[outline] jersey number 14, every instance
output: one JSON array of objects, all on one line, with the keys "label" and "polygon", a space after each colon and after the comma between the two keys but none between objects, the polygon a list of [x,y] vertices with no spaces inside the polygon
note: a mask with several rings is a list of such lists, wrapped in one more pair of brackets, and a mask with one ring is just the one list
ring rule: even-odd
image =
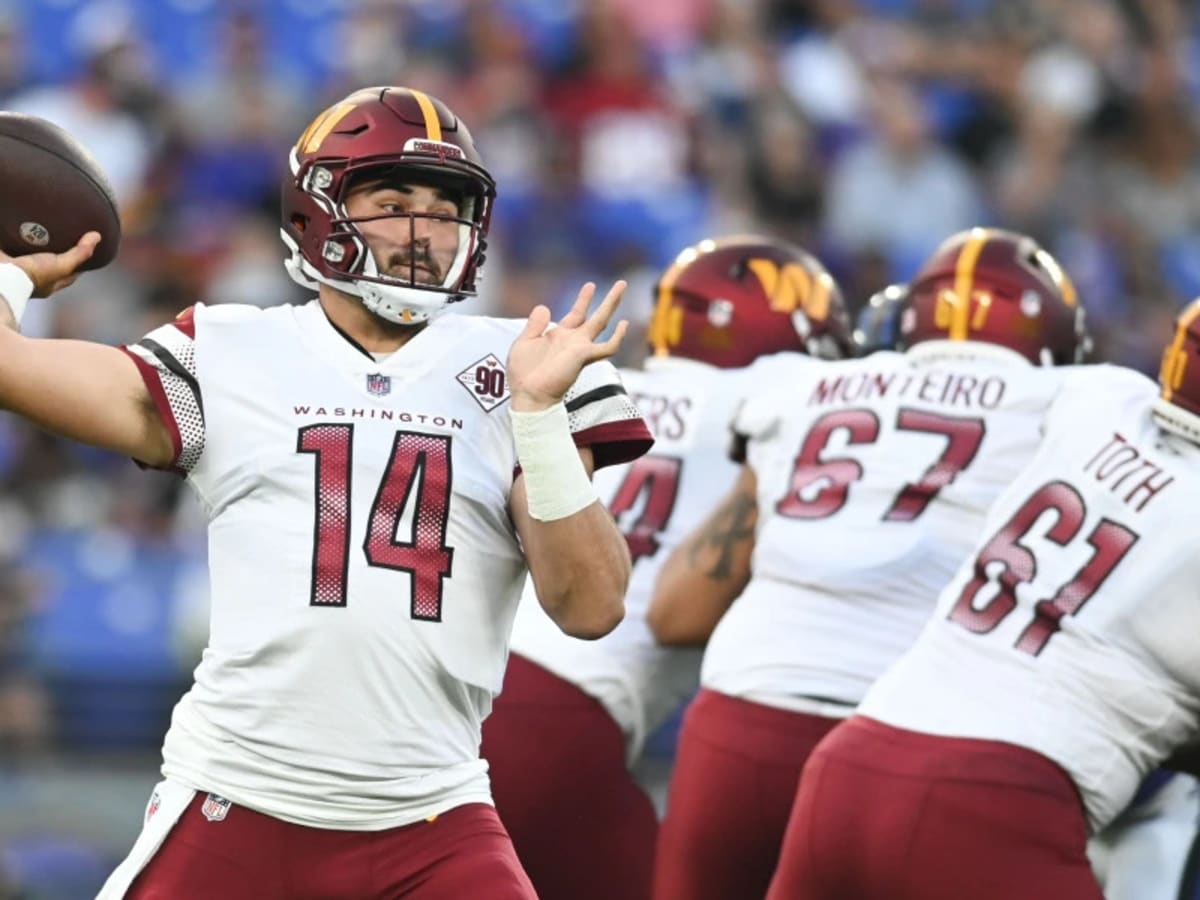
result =
[{"label": "jersey number 14", "polygon": [[[368,565],[407,572],[411,577],[411,615],[416,620],[441,621],[443,579],[450,577],[454,550],[445,545],[451,492],[451,437],[400,430],[395,436],[390,457],[370,512],[363,549]],[[316,455],[315,540],[310,604],[316,606],[346,606],[349,571],[353,424],[315,424],[299,429],[297,452]],[[412,503],[411,540],[399,541],[396,536],[400,518]]]}]

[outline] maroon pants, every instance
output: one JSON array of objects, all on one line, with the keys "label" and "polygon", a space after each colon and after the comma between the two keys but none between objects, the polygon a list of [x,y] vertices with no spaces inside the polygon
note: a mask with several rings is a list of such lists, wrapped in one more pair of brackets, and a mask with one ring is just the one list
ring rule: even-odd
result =
[{"label": "maroon pants", "polygon": [[481,803],[457,807],[431,820],[377,832],[334,831],[295,825],[234,805],[223,821],[209,821],[200,813],[206,794],[198,793],[125,896],[127,900],[394,900],[461,900],[468,897],[537,900],[494,809]]},{"label": "maroon pants", "polygon": [[839,727],[817,749],[805,769],[769,900],[1103,900],[1085,854],[1086,823],[1081,801],[1069,776],[1050,760],[1028,749],[999,742],[931,736],[897,729],[858,715]]},{"label": "maroon pants", "polygon": [[483,728],[482,754],[489,762],[493,794],[500,817],[511,835],[517,854],[542,900],[645,900],[649,897],[658,822],[650,800],[628,774],[623,733],[601,704],[573,685],[517,655],[510,657],[502,692]]},{"label": "maroon pants", "polygon": [[685,716],[660,839],[654,886],[655,900],[762,900],[775,868],[801,769],[810,752],[838,720],[793,713],[702,689]]}]

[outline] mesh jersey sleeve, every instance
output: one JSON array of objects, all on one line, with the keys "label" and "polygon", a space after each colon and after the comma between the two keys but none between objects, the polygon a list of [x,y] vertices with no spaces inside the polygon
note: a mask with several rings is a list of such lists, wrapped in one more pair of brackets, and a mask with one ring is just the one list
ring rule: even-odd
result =
[{"label": "mesh jersey sleeve", "polygon": [[138,342],[121,348],[134,362],[146,385],[158,411],[172,438],[174,453],[170,468],[182,474],[188,474],[198,462],[204,449],[205,427],[202,397],[196,373],[195,350],[195,307],[186,310],[173,322],[153,330]]},{"label": "mesh jersey sleeve", "polygon": [[630,461],[644,455],[653,446],[653,437],[637,406],[628,395],[615,367],[605,360],[586,366],[564,397],[571,431],[576,445],[592,449],[596,469]]}]

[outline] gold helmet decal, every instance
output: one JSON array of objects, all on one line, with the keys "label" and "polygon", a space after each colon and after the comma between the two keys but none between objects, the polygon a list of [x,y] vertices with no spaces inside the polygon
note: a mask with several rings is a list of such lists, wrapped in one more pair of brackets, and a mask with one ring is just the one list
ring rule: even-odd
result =
[{"label": "gold helmet decal", "polygon": [[297,153],[310,154],[316,152],[325,139],[342,119],[356,108],[357,104],[342,102],[326,110],[316,117],[301,135],[296,145]]},{"label": "gold helmet decal", "polygon": [[815,278],[798,263],[790,262],[781,266],[774,260],[763,258],[754,258],[747,261],[748,268],[756,276],[769,300],[772,311],[790,314],[799,309],[811,318],[822,321],[829,316],[832,279],[827,273],[821,273]]},{"label": "gold helmet decal", "polygon": [[1182,385],[1188,362],[1188,354],[1185,348],[1189,328],[1200,314],[1200,300],[1196,300],[1181,316],[1178,321],[1174,338],[1164,351],[1159,379],[1162,389],[1162,399],[1170,401],[1175,391]]}]

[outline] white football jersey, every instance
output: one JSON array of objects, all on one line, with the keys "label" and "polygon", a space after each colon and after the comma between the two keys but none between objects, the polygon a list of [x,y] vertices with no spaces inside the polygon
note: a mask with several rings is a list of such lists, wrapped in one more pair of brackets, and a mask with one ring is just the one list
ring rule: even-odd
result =
[{"label": "white football jersey", "polygon": [[709,514],[713,500],[737,480],[738,468],[728,457],[730,439],[729,422],[742,397],[783,360],[787,369],[812,363],[807,357],[789,354],[760,359],[755,365],[741,369],[723,369],[684,359],[651,357],[642,370],[623,370],[620,375],[655,436],[655,451],[629,464],[609,469],[595,476],[596,491],[614,515],[629,544],[634,567],[626,597],[626,617],[614,632],[597,641],[581,641],[563,634],[541,609],[529,581],[514,624],[511,649],[573,684],[602,703],[623,731],[631,764],[640,754],[643,742],[697,687],[701,655],[698,649],[660,647],[654,640],[645,619],[659,567],[672,550]]},{"label": "white football jersey", "polygon": [[[501,685],[510,628],[527,570],[507,507],[517,463],[510,423],[504,360],[523,322],[461,315],[438,317],[396,353],[378,362],[335,329],[316,301],[299,307],[200,306],[129,348],[176,440],[177,463],[208,511],[212,603],[211,634],[192,688],[176,707],[164,747],[164,776],[283,819],[317,827],[374,830],[412,822],[465,802],[490,802],[485,763],[479,759],[480,725]],[[575,442],[592,446],[600,466],[633,458],[649,446],[649,432],[610,363],[589,365],[565,398]]]},{"label": "white football jersey", "polygon": [[702,685],[725,694],[783,708],[832,716],[847,715],[882,671],[912,643],[932,611],[938,595],[974,542],[988,507],[1032,455],[1040,439],[1042,418],[1062,382],[1063,372],[990,357],[945,360],[919,346],[908,353],[877,353],[864,359],[804,366],[770,380],[771,390],[747,401],[734,422],[757,480],[758,523],[750,583],[718,624],[703,658]]},{"label": "white football jersey", "polygon": [[937,610],[916,644],[872,689],[859,711],[894,726],[934,734],[997,740],[1029,748],[1051,758],[1072,776],[1082,795],[1093,831],[1102,828],[1128,804],[1142,778],[1181,743],[1196,739],[1200,717],[1200,556],[1196,549],[1200,526],[1200,448],[1157,427],[1150,412],[1157,386],[1138,374],[1104,366],[1074,373],[1048,417],[1045,445],[991,510],[977,546],[942,593]]}]

